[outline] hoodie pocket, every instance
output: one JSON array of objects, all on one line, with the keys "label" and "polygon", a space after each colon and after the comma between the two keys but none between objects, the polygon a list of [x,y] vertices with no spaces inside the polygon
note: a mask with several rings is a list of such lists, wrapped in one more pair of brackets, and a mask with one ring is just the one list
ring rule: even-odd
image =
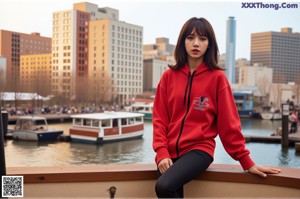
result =
[{"label": "hoodie pocket", "polygon": [[204,140],[205,138],[203,133],[201,124],[187,121],[186,120],[182,134],[181,141],[182,142],[195,142]]}]

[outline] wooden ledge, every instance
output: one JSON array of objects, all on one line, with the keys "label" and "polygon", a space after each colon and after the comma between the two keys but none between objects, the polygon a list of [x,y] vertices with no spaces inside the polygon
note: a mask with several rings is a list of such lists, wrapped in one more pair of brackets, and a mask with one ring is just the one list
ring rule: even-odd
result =
[{"label": "wooden ledge", "polygon": [[[24,183],[53,183],[76,182],[90,182],[113,181],[124,181],[147,180],[154,180],[158,177],[155,164],[133,164],[119,165],[114,164],[114,165],[81,166],[62,166],[40,167],[7,167],[7,175],[11,176],[15,176],[19,175],[24,176]],[[213,164],[203,174],[195,179],[196,180],[216,181],[223,182],[249,183],[254,184],[261,184],[285,187],[300,189],[300,169],[281,167],[282,173],[274,175],[271,174],[264,178],[244,172],[239,165]]]}]

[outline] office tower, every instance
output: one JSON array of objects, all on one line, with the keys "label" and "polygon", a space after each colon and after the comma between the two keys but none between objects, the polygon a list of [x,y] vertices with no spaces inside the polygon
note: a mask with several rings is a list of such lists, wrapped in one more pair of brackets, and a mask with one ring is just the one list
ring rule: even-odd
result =
[{"label": "office tower", "polygon": [[20,91],[20,86],[19,82],[20,74],[20,55],[30,54],[51,53],[51,38],[43,37],[38,33],[27,34],[4,30],[0,30],[0,56],[6,57],[6,91]]},{"label": "office tower", "polygon": [[53,21],[52,54],[52,93],[57,97],[64,99],[75,99],[76,95],[76,89],[78,90],[80,85],[87,85],[88,69],[88,23],[90,19],[90,14],[85,12],[79,11],[74,9],[72,10],[57,12],[53,13]]},{"label": "office tower", "polygon": [[235,17],[229,17],[227,21],[226,32],[226,57],[225,61],[226,75],[230,83],[235,83],[235,54],[236,36],[236,22],[234,18]]},{"label": "office tower", "polygon": [[251,36],[251,63],[261,63],[266,66],[273,68],[273,83],[282,83],[295,82],[300,83],[300,33],[293,33],[291,28],[282,28],[280,32],[268,31],[270,32],[252,33]]},{"label": "office tower", "polygon": [[53,50],[52,54],[53,70],[52,90],[56,95],[60,95],[70,100],[91,101],[99,103],[112,102],[120,104],[125,103],[130,97],[142,92],[142,54],[143,28],[135,25],[119,21],[119,11],[111,8],[99,8],[94,4],[83,2],[85,3],[75,3],[72,10],[53,13]]},{"label": "office tower", "polygon": [[47,53],[49,54],[43,54],[21,55],[20,57],[21,61],[20,62],[20,83],[21,81],[20,87],[23,92],[38,93],[39,95],[46,96],[50,95],[51,91],[51,67],[52,69],[51,58],[52,58],[51,53]]},{"label": "office tower", "polygon": [[[112,19],[99,19],[90,22],[89,43],[89,59],[90,67],[89,74],[93,96],[101,96],[98,100],[104,99],[119,104],[125,104],[130,99],[143,92],[143,58],[142,50],[143,36],[143,28],[139,26]],[[106,8],[106,9],[109,14],[109,8]]]}]

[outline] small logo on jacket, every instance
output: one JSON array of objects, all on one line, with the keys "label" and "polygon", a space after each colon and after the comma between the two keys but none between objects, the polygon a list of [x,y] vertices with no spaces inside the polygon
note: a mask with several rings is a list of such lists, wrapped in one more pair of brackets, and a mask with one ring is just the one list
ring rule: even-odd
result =
[{"label": "small logo on jacket", "polygon": [[195,104],[194,109],[203,111],[209,107],[209,99],[207,97],[203,96],[198,96],[200,97],[196,97],[193,101],[194,106]]}]

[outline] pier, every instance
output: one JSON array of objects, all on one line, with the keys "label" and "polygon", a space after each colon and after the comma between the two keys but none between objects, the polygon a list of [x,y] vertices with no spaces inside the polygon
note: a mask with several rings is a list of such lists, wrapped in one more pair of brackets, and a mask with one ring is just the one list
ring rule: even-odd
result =
[{"label": "pier", "polygon": [[[280,135],[276,135],[272,136],[273,135],[267,136],[262,136],[244,135],[246,142],[256,142],[273,143],[281,143],[281,139],[282,139]],[[298,142],[300,142],[300,132],[298,131],[297,133],[289,134],[289,144],[292,145]]]}]

